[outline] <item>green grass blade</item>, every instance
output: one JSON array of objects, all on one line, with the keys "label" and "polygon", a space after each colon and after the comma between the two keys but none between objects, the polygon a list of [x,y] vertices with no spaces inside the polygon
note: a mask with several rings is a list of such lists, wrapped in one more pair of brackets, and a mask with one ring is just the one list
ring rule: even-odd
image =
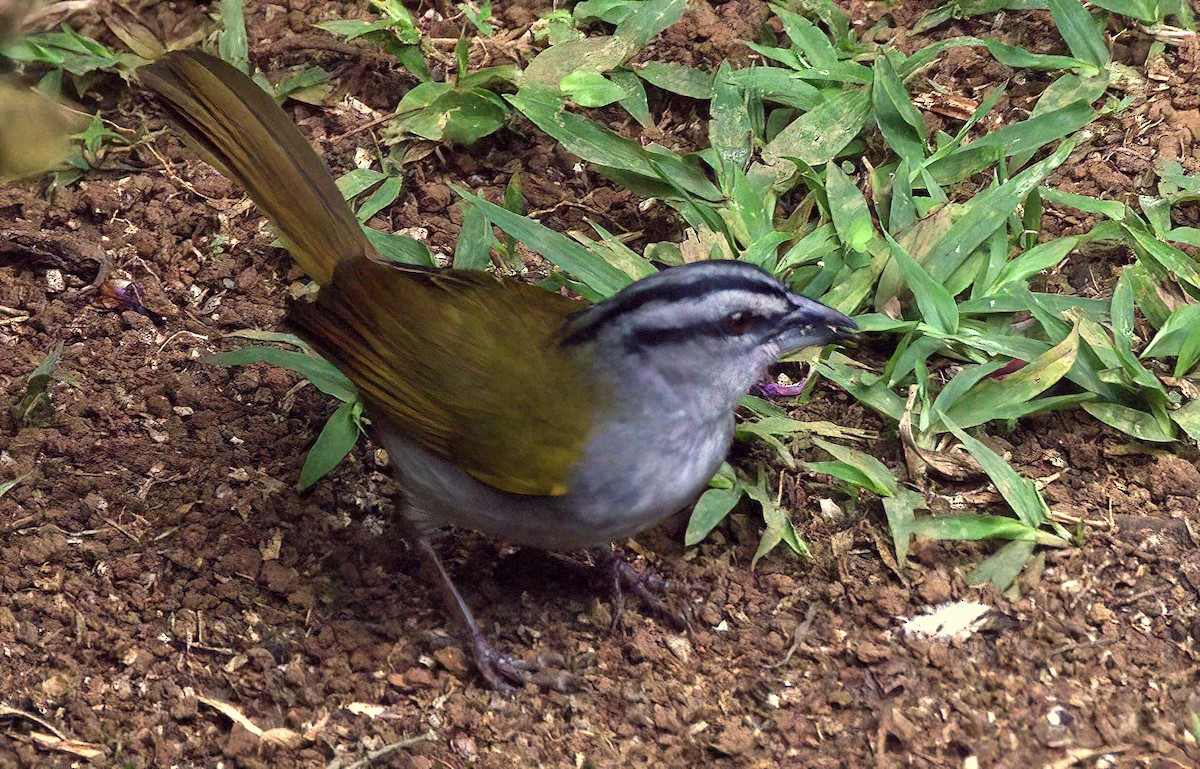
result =
[{"label": "green grass blade", "polygon": [[710,104],[709,141],[718,158],[717,175],[723,191],[728,195],[733,190],[735,174],[743,174],[750,160],[754,135],[745,91],[728,79],[730,68],[728,62],[722,62],[714,80],[712,100]]},{"label": "green grass blade", "polygon": [[493,234],[490,220],[482,209],[475,205],[463,204],[463,220],[453,259],[453,267],[457,269],[478,270],[485,270],[490,265],[490,250],[495,239]]},{"label": "green grass blade", "polygon": [[1002,458],[984,443],[969,434],[942,412],[938,415],[947,427],[979,463],[1016,515],[1023,526],[1032,532],[1046,522],[1050,511],[1044,499],[1032,481],[1022,477]]},{"label": "green grass blade", "polygon": [[953,223],[942,240],[935,246],[921,263],[935,280],[944,281],[997,229],[1005,225],[1008,218],[1045,177],[1064,162],[1074,147],[1073,142],[1067,141],[1062,144],[1050,155],[1004,183],[989,189],[975,198],[968,213]]},{"label": "green grass blade", "polygon": [[891,256],[897,264],[906,284],[912,292],[922,317],[931,327],[944,334],[954,334],[959,330],[959,313],[954,299],[942,284],[934,280],[925,269],[908,255],[898,242],[893,239],[889,233],[885,235],[891,247]]},{"label": "green grass blade", "polygon": [[1006,591],[1013,585],[1033,553],[1037,543],[1031,540],[1015,540],[1008,543],[969,572],[966,578],[967,583],[972,586],[978,586],[988,582],[995,584],[999,590]]},{"label": "green grass blade", "polygon": [[1110,61],[1110,55],[1106,44],[1098,26],[1079,0],[1046,0],[1054,22],[1073,56],[1094,65],[1099,70],[1105,69]]},{"label": "green grass blade", "polygon": [[826,177],[825,190],[829,206],[831,218],[839,239],[844,246],[853,251],[866,252],[872,241],[878,237],[875,231],[867,203],[861,191],[844,171],[837,164],[829,164],[826,168]]},{"label": "green grass blade", "polygon": [[223,28],[218,40],[218,51],[221,58],[244,73],[249,73],[248,45],[242,0],[221,0],[220,17]]},{"label": "green grass blade", "polygon": [[705,539],[711,531],[725,519],[745,494],[741,484],[735,481],[732,485],[726,488],[711,488],[704,492],[696,503],[690,516],[684,539],[686,546],[691,547]]},{"label": "green grass blade", "polygon": [[640,65],[634,65],[634,72],[649,83],[664,90],[698,100],[710,100],[713,96],[714,75],[701,70],[676,63],[651,61]]},{"label": "green grass blade", "polygon": [[1083,409],[1100,421],[1139,440],[1164,443],[1176,440],[1173,432],[1166,431],[1157,418],[1151,414],[1113,402],[1083,403]]},{"label": "green grass blade", "polygon": [[937,156],[926,166],[932,176],[940,185],[953,184],[983,170],[1005,157],[1020,154],[1027,155],[1040,148],[1079,130],[1093,120],[1095,114],[1089,103],[1081,101],[1066,107],[999,129],[944,156]]},{"label": "green grass blade", "polygon": [[1012,374],[1001,380],[990,379],[982,381],[960,397],[943,412],[950,420],[946,426],[973,427],[998,418],[1003,418],[1007,409],[1025,406],[1064,377],[1074,367],[1079,348],[1079,335],[1076,329],[1065,340]]},{"label": "green grass blade", "polygon": [[884,497],[882,501],[890,532],[893,538],[893,543],[898,564],[903,567],[906,563],[915,519],[915,511],[919,509],[927,509],[926,499],[919,493],[910,489],[901,487],[895,496]]},{"label": "green grass blade", "polygon": [[1025,283],[1030,278],[1061,263],[1078,245],[1083,238],[1076,236],[1069,236],[1056,239],[1039,244],[1007,263],[981,296],[987,296],[995,293],[1010,283]]},{"label": "green grass blade", "polygon": [[775,67],[760,67],[733,70],[729,76],[730,81],[757,94],[761,99],[786,105],[805,112],[812,110],[825,101],[821,90],[799,78],[800,74],[792,70]]},{"label": "green grass blade", "polygon": [[578,278],[602,296],[610,296],[633,281],[633,277],[624,273],[581,245],[567,237],[538,223],[496,205],[453,184],[456,193],[482,210],[493,224],[522,242],[551,262]]},{"label": "green grass blade", "polygon": [[615,38],[624,42],[630,55],[639,51],[662,32],[679,21],[687,8],[687,0],[648,0],[640,5],[618,25],[614,33]]},{"label": "green grass blade", "polygon": [[875,64],[871,95],[876,121],[887,144],[898,156],[914,165],[920,164],[925,159],[925,140],[927,129],[923,116],[913,103],[889,56],[881,56]]},{"label": "green grass blade", "polygon": [[861,451],[813,437],[813,443],[835,457],[840,462],[860,473],[867,481],[863,487],[881,496],[895,496],[899,490],[899,485],[894,475],[881,461]]}]

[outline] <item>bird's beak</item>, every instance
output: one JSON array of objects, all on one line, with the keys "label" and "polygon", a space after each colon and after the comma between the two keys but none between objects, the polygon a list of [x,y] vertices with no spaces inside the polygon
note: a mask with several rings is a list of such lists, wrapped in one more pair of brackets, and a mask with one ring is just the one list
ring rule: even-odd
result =
[{"label": "bird's beak", "polygon": [[776,330],[775,340],[783,352],[798,350],[806,347],[825,345],[845,338],[851,335],[857,330],[857,326],[851,318],[816,301],[797,295],[791,296],[795,309],[787,316]]}]

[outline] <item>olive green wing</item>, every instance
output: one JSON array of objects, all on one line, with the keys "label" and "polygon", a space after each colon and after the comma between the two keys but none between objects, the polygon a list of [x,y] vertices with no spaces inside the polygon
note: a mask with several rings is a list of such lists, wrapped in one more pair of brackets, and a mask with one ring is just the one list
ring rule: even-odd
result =
[{"label": "olive green wing", "polygon": [[515,281],[501,280],[482,272],[453,271],[435,272],[359,260],[341,263],[315,303],[296,304],[290,317],[300,333],[363,391],[373,419],[382,419],[424,447],[451,460],[478,479],[501,490],[519,494],[558,495],[566,492],[569,474],[582,455],[599,395],[582,359],[556,342],[564,320],[587,305]]}]

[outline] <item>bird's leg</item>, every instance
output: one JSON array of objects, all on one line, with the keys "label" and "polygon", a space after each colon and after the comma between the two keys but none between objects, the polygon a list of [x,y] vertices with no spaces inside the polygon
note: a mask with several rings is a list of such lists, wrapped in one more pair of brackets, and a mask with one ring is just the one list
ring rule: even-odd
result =
[{"label": "bird's leg", "polygon": [[430,579],[440,588],[447,613],[459,622],[478,671],[493,689],[510,694],[526,683],[566,693],[575,688],[575,680],[565,668],[565,662],[560,656],[552,654],[540,655],[532,662],[501,653],[493,647],[475,619],[467,603],[459,591],[424,528],[418,523],[402,515],[405,537],[417,550]]},{"label": "bird's leg", "polygon": [[639,597],[647,607],[678,630],[690,630],[690,625],[683,614],[671,608],[662,598],[669,590],[670,586],[667,581],[652,573],[640,571],[627,562],[619,548],[613,547],[597,548],[590,551],[597,568],[608,576],[614,609],[611,627],[616,629],[624,611],[624,592],[629,590]]},{"label": "bird's leg", "polygon": [[469,607],[454,583],[432,543],[425,534],[410,527],[410,540],[420,554],[424,564],[441,590],[446,609],[461,625],[472,652],[477,669],[492,688],[510,693],[529,680],[533,667],[527,663],[496,651],[478,625]]}]

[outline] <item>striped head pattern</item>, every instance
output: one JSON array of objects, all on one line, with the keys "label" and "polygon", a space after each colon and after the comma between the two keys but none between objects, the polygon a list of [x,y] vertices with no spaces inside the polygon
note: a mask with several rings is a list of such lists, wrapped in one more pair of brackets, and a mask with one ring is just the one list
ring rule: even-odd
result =
[{"label": "striped head pattern", "polygon": [[827,344],[847,335],[856,325],[843,314],[792,292],[776,278],[756,266],[732,260],[712,260],[670,268],[643,279],[571,319],[565,330],[564,345],[592,345],[594,358],[607,368],[622,369],[640,388],[658,381],[699,393],[721,408],[730,408],[781,354],[810,346]]},{"label": "striped head pattern", "polygon": [[629,352],[642,353],[694,346],[714,345],[721,349],[753,348],[766,344],[774,345],[780,353],[837,340],[856,327],[852,320],[837,311],[792,292],[776,278],[752,264],[730,260],[712,260],[670,268],[633,283],[619,293],[574,318],[567,329],[566,344],[577,344],[592,341],[620,342]]}]

